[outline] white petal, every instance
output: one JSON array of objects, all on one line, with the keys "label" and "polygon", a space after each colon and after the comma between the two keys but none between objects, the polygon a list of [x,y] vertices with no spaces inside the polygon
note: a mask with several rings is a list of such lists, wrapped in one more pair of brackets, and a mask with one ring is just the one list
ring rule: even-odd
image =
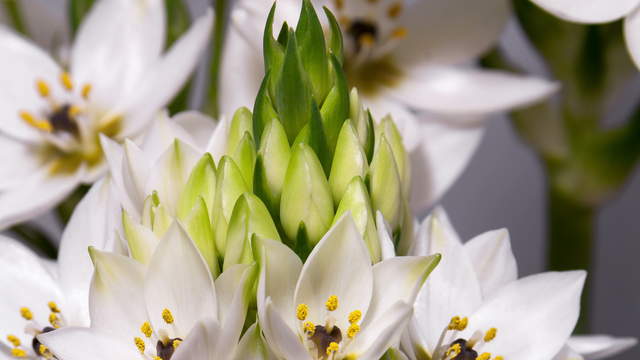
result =
[{"label": "white petal", "polygon": [[613,21],[627,15],[640,4],[639,0],[618,0],[613,2],[606,0],[530,0],[544,9],[561,18],[570,21],[584,23],[603,23]]},{"label": "white petal", "polygon": [[85,360],[89,358],[93,360],[134,359],[140,358],[140,354],[132,341],[129,343],[124,343],[114,338],[102,333],[97,332],[87,328],[71,327],[66,327],[59,330],[39,335],[38,337],[39,341],[49,348],[58,359],[73,360]]},{"label": "white petal", "polygon": [[[330,314],[336,319],[336,325],[342,329],[348,328],[348,314],[353,311],[360,310],[365,318],[373,293],[373,274],[370,257],[364,241],[358,231],[349,212],[346,212],[332,227],[314,248],[304,265],[295,292],[295,305],[302,304],[307,304],[309,308],[308,320],[316,324],[325,323],[327,311],[325,305],[329,296],[337,296],[339,303],[338,308]],[[295,316],[295,308],[291,308],[291,317]]]},{"label": "white petal", "polygon": [[567,345],[566,345],[554,356],[553,360],[585,360],[584,357],[583,357]]},{"label": "white petal", "polygon": [[216,163],[219,161],[222,156],[226,153],[228,132],[229,132],[229,122],[227,117],[222,116],[218,122],[205,151],[210,153]]},{"label": "white petal", "polygon": [[[181,226],[174,223],[158,245],[149,265],[145,285],[145,299],[149,316],[155,330],[166,328],[171,337],[184,337],[191,329],[198,320],[208,316],[215,317],[217,313],[217,304],[214,286],[208,267],[196,247]],[[175,321],[173,325],[166,325],[161,316],[165,308],[171,311]]]},{"label": "white petal", "polygon": [[234,360],[266,360],[268,356],[265,350],[258,323],[256,322],[247,329],[240,342],[234,355]]},{"label": "white petal", "polygon": [[390,259],[396,256],[395,252],[395,248],[392,240],[390,232],[389,227],[381,212],[377,210],[376,215],[376,226],[381,249],[382,260]]},{"label": "white petal", "polygon": [[483,233],[468,241],[464,246],[470,258],[481,286],[484,297],[490,295],[509,282],[517,280],[518,275],[516,259],[511,249],[509,233],[506,229],[501,229]]},{"label": "white petal", "polygon": [[389,89],[389,95],[413,108],[451,117],[450,121],[457,122],[469,122],[464,117],[468,117],[475,122],[475,117],[501,112],[529,105],[539,101],[553,94],[558,88],[558,84],[537,77],[516,75],[501,71],[483,70],[467,68],[425,66],[411,71],[404,80],[394,87]]},{"label": "white petal", "polygon": [[140,326],[148,320],[144,298],[144,267],[139,263],[129,257],[93,249],[91,252],[96,269],[91,285],[90,301],[91,319],[91,327],[126,343],[130,341],[135,337],[140,335]]},{"label": "white petal", "polygon": [[270,298],[268,298],[265,305],[264,318],[260,320],[264,330],[268,345],[277,354],[284,359],[311,360],[312,358],[300,341],[297,334],[287,325],[280,315],[278,311],[274,308]]},{"label": "white petal", "polygon": [[2,151],[0,154],[0,162],[2,166],[0,169],[0,190],[2,190],[21,185],[26,177],[39,170],[42,164],[40,159],[38,159],[35,148],[29,144],[1,135],[0,136],[0,147]]},{"label": "white petal", "polygon": [[177,139],[192,146],[192,147],[197,148],[196,143],[188,132],[170,118],[167,111],[162,111],[160,114],[156,116],[150,126],[150,128],[146,133],[141,147],[147,158],[153,162]]},{"label": "white petal", "polygon": [[12,225],[35,217],[51,209],[72,192],[75,187],[79,184],[84,172],[84,167],[81,167],[76,173],[68,175],[57,175],[53,176],[49,175],[47,169],[43,169],[37,173],[25,179],[23,183],[18,187],[5,191],[0,194],[0,228],[6,228]]},{"label": "white petal", "polygon": [[182,129],[187,134],[193,139],[193,146],[199,150],[204,151],[216,127],[216,123],[214,119],[206,115],[196,111],[187,111],[176,114],[172,117],[172,121]]},{"label": "white petal", "polygon": [[222,340],[220,337],[221,328],[217,321],[210,319],[196,322],[193,328],[180,345],[172,357],[175,360],[224,360],[224,358],[215,356],[217,347],[221,345]]},{"label": "white petal", "polygon": [[496,43],[511,14],[508,0],[486,0],[478,2],[471,2],[463,0],[437,0],[421,1],[406,1],[407,5],[397,23],[408,29],[407,37],[400,40],[400,44],[394,53],[402,63],[414,63],[420,61],[445,64],[466,62],[482,54]]},{"label": "white petal", "polygon": [[638,343],[637,339],[628,337],[624,338],[614,337],[607,335],[582,335],[580,336],[572,336],[567,343],[571,348],[580,354],[583,355],[586,360],[596,360],[613,356],[622,352],[634,346]]},{"label": "white petal", "polygon": [[580,297],[586,274],[583,270],[570,272],[551,272],[534,275],[520,279],[505,286],[489,300],[485,302],[479,310],[469,318],[469,327],[460,335],[469,337],[474,330],[486,330],[492,327],[497,328],[497,337],[483,346],[482,350],[509,359],[529,360],[553,358],[562,348],[572,332],[579,315]]},{"label": "white petal", "polygon": [[[41,47],[51,53],[57,54],[56,50],[60,50],[67,44],[69,35],[69,26],[66,17],[66,9],[60,2],[44,0],[20,0],[20,6],[22,11],[22,15],[30,38]],[[6,24],[10,22],[2,17],[1,21]],[[1,17],[5,14],[0,14]]]},{"label": "white petal", "polygon": [[[636,9],[627,16],[624,21],[624,34],[628,50],[636,66],[640,67],[640,9]],[[640,2],[636,1],[636,3],[640,3]]]},{"label": "white petal", "polygon": [[74,325],[88,325],[89,315],[88,303],[89,293],[89,288],[94,268],[87,250],[90,245],[99,250],[111,251],[115,249],[114,227],[118,206],[110,195],[110,180],[106,178],[96,183],[76,207],[63,233],[60,245],[59,258],[59,264],[60,284],[73,310],[65,315]]}]

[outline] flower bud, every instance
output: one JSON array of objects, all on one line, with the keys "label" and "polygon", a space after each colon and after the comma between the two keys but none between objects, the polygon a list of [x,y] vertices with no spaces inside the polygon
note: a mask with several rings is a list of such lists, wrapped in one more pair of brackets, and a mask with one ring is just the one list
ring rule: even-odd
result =
[{"label": "flower bud", "polygon": [[216,180],[215,165],[213,159],[209,153],[205,153],[193,169],[181,194],[178,202],[177,217],[182,220],[191,214],[193,207],[199,203],[199,198],[205,201],[205,209],[212,209],[215,194]]},{"label": "flower bud", "polygon": [[410,161],[407,153],[404,147],[401,135],[390,115],[388,115],[383,118],[378,126],[378,131],[380,134],[384,134],[391,147],[398,170],[402,184],[404,196],[408,197],[409,195],[411,175],[410,172]]},{"label": "flower bud", "polygon": [[231,156],[240,170],[247,186],[252,190],[253,186],[253,180],[256,157],[256,147],[251,135],[247,131],[245,133],[233,152]]},{"label": "flower bud", "polygon": [[254,182],[254,191],[265,201],[267,205],[272,211],[277,210],[275,213],[279,213],[280,199],[284,182],[285,176],[291,153],[286,133],[280,122],[272,118],[265,126],[258,152],[260,159],[256,165],[256,170]]},{"label": "flower bud", "polygon": [[184,227],[198,249],[209,268],[214,278],[220,273],[217,255],[215,247],[215,241],[206,203],[202,197],[198,197],[188,216],[184,220]]},{"label": "flower bud", "polygon": [[227,141],[227,154],[233,154],[238,146],[238,145],[247,132],[253,136],[253,129],[252,114],[250,110],[245,107],[241,107],[235,112],[229,126]]},{"label": "flower bud", "polygon": [[356,176],[364,177],[368,166],[366,156],[361,146],[356,132],[351,121],[346,121],[343,125],[338,138],[335,155],[333,161],[330,174],[329,179],[334,201],[336,205],[340,202],[347,186],[352,180]]},{"label": "flower bud", "polygon": [[397,169],[392,149],[384,134],[380,138],[379,142],[373,157],[369,173],[370,175],[370,189],[373,207],[376,211],[379,210],[384,216],[394,231],[400,225],[402,212],[402,189],[400,176]]},{"label": "flower bud", "polygon": [[154,251],[159,239],[151,230],[143,225],[139,224],[123,209],[121,221],[131,257],[144,264],[148,264]]}]

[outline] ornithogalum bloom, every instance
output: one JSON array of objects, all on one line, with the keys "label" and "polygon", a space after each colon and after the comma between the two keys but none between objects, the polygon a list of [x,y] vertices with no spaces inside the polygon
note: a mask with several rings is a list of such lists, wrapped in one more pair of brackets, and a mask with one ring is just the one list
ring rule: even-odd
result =
[{"label": "ornithogalum bloom", "polygon": [[262,254],[260,262],[261,270],[257,297],[259,321],[268,345],[279,359],[379,359],[391,345],[397,343],[404,327],[412,313],[411,304],[423,282],[439,260],[439,256],[421,257],[397,257],[372,266],[367,250],[350,215],[346,214],[332,228],[319,243],[303,265],[297,255],[281,243],[268,240],[258,240],[257,250]]},{"label": "ornithogalum bloom", "polygon": [[0,81],[3,85],[0,91],[0,113],[2,120],[0,143],[2,150],[0,173],[0,228],[32,217],[52,207],[72,191],[79,183],[92,183],[104,168],[103,153],[99,139],[100,133],[120,143],[125,138],[138,138],[158,112],[182,86],[194,67],[201,52],[206,45],[213,17],[209,12],[196,21],[189,31],[165,54],[165,17],[164,2],[160,0],[145,1],[99,0],[80,27],[70,52],[69,65],[59,64],[35,45],[4,27],[0,27]]},{"label": "ornithogalum bloom", "polygon": [[3,337],[0,341],[0,358],[13,357],[33,359],[47,358],[51,353],[36,340],[37,335],[68,326],[89,326],[89,290],[93,269],[87,250],[88,245],[112,251],[121,248],[113,236],[114,218],[110,216],[113,212],[109,189],[110,185],[109,179],[96,183],[83,200],[79,204],[62,236],[58,262],[54,263],[40,258],[15,240],[3,237],[0,241],[0,285],[7,291],[0,301],[0,333]]},{"label": "ornithogalum bloom", "polygon": [[[488,115],[526,105],[552,94],[558,86],[545,80],[502,72],[478,69],[469,65],[496,42],[510,14],[508,2],[503,0],[472,2],[461,0],[410,1],[318,0],[312,2],[319,7],[325,5],[334,13],[343,33],[344,66],[349,86],[357,87],[365,106],[370,108],[377,119],[391,113],[407,143],[416,176],[421,178],[420,191],[412,200],[414,210],[422,211],[436,200],[453,182],[464,168],[480,141]],[[258,54],[263,42],[259,35],[268,8],[274,2],[267,0],[238,1],[232,13],[232,21],[222,72],[223,84],[229,88],[221,93],[223,113],[230,115],[237,107],[251,103],[264,73]],[[299,0],[279,0],[276,18],[295,25],[295,15],[300,6]],[[276,20],[275,30],[280,30]]]},{"label": "ornithogalum bloom", "polygon": [[69,327],[41,335],[37,338],[57,359],[159,359],[164,360],[209,359],[224,360],[233,358],[243,328],[248,302],[248,288],[255,278],[254,265],[238,265],[229,269],[214,281],[209,270],[192,241],[179,225],[175,224],[168,231],[158,246],[147,268],[130,257],[96,250],[90,250],[96,270],[92,281],[90,298],[91,328]]}]

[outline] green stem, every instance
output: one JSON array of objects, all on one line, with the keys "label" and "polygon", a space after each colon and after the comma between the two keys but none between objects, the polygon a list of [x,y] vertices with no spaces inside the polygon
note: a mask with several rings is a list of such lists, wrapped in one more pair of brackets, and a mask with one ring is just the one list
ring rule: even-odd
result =
[{"label": "green stem", "polygon": [[68,12],[72,33],[75,34],[79,27],[83,19],[86,14],[94,4],[95,0],[70,0],[68,6]]},{"label": "green stem", "polygon": [[82,199],[86,194],[89,191],[90,187],[86,185],[82,185],[77,188],[64,200],[56,207],[56,213],[59,219],[63,225],[67,224],[73,212],[77,205]]},{"label": "green stem", "polygon": [[22,34],[26,35],[27,31],[26,26],[21,15],[21,10],[17,0],[3,0],[2,2],[4,6],[6,12],[10,19],[13,26],[15,30]]},{"label": "green stem", "polygon": [[219,111],[219,78],[226,27],[226,18],[227,8],[229,4],[229,0],[213,0],[215,3],[215,23],[213,31],[213,40],[212,53],[210,61],[208,90],[206,96],[203,111],[212,117],[217,118]]},{"label": "green stem", "polygon": [[[588,269],[592,277],[594,272],[592,257],[596,215],[596,208],[575,200],[550,183],[548,198],[548,266],[550,270],[560,271],[582,269]],[[581,306],[581,315],[575,331],[581,333],[587,332],[589,327],[589,303],[590,281],[586,282],[582,295]]]},{"label": "green stem", "polygon": [[46,257],[53,259],[57,258],[57,250],[51,239],[41,230],[31,225],[24,224],[13,225],[9,230],[21,238],[25,242],[41,251]]}]

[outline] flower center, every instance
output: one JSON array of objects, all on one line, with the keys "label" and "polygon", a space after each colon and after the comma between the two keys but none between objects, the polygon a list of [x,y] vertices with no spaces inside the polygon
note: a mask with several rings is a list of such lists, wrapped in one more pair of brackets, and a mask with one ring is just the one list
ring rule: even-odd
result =
[{"label": "flower center", "polygon": [[22,341],[16,335],[12,334],[7,335],[6,339],[11,345],[11,356],[18,358],[25,358],[33,356],[46,359],[56,359],[46,346],[40,343],[36,336],[40,334],[50,332],[64,326],[65,322],[60,309],[55,302],[51,301],[48,304],[50,311],[48,319],[49,325],[44,327],[35,320],[33,312],[27,307],[20,308],[20,314],[23,319],[27,321],[24,332],[32,337],[31,346],[33,354],[30,353],[30,349],[22,344]]},{"label": "flower center", "polygon": [[[491,354],[487,352],[483,352],[479,354],[479,351],[485,343],[491,342],[497,336],[497,328],[491,328],[485,332],[479,331],[475,331],[470,339],[466,339],[457,337],[459,331],[466,330],[468,323],[468,318],[464,317],[454,316],[442,333],[433,354],[433,360],[504,360],[503,356],[496,356],[492,358]],[[449,339],[455,339],[453,342]]]},{"label": "flower center", "polygon": [[[135,337],[133,342],[144,359],[153,360],[170,360],[175,351],[182,342],[182,338],[169,338],[165,329],[159,329],[155,334],[149,322],[146,322],[141,325],[140,330],[144,337]],[[169,309],[164,309],[162,313],[162,317],[165,323],[175,328],[173,315]],[[148,344],[153,344],[155,341],[155,353],[153,350],[149,350]]]},{"label": "flower center", "polygon": [[343,354],[341,350],[350,343],[360,330],[359,322],[363,316],[360,310],[351,311],[348,317],[349,325],[346,332],[346,339],[344,338],[342,330],[335,324],[337,320],[330,314],[339,308],[339,300],[337,296],[331,295],[325,303],[326,313],[324,325],[317,325],[307,319],[309,309],[306,304],[299,304],[296,309],[296,317],[300,322],[301,337],[308,351],[316,354],[315,359],[330,360],[341,359]]}]

